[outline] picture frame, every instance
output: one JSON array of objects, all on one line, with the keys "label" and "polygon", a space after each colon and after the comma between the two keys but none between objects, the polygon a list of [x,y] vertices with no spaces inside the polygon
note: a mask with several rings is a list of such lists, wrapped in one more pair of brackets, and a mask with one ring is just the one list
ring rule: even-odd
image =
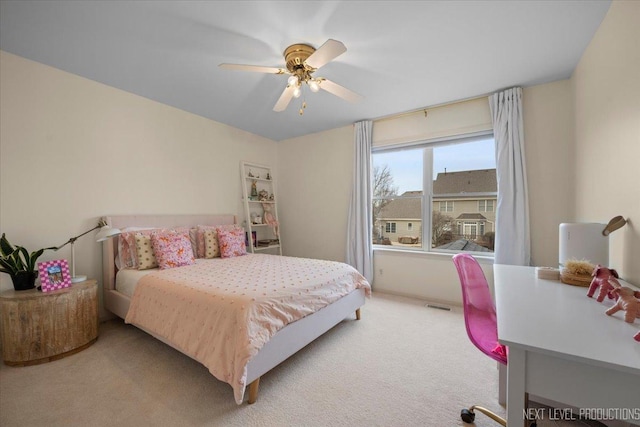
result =
[{"label": "picture frame", "polygon": [[47,261],[38,263],[38,269],[42,292],[48,292],[71,287],[71,277],[67,259],[61,259],[59,260]]}]

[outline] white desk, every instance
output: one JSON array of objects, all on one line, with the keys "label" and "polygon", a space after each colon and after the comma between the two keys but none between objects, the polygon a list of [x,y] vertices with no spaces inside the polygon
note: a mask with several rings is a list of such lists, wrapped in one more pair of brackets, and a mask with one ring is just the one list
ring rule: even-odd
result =
[{"label": "white desk", "polygon": [[613,303],[608,299],[602,303],[586,296],[587,288],[568,285],[561,282],[537,279],[534,267],[494,265],[494,274],[499,341],[509,347],[507,371],[507,418],[510,427],[524,424],[523,415],[525,392],[578,408],[614,409],[606,413],[640,425],[638,415],[640,404],[640,344],[632,338],[640,329],[640,318],[634,324],[624,323],[622,310],[611,317],[604,313]]}]

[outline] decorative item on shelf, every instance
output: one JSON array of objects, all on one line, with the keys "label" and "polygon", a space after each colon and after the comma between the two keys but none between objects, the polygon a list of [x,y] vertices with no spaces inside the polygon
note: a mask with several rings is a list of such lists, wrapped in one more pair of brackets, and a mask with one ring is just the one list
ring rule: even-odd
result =
[{"label": "decorative item on shelf", "polygon": [[269,196],[269,201],[274,201],[275,199],[275,197],[273,193],[272,192]]},{"label": "decorative item on shelf", "polygon": [[249,169],[248,176],[248,177],[253,178],[254,176],[251,171],[251,169]]},{"label": "decorative item on shelf", "polygon": [[616,288],[621,287],[620,283],[616,280],[620,277],[614,269],[610,269],[599,265],[593,270],[592,277],[587,295],[587,296],[591,298],[599,287],[599,292],[596,300],[601,303],[607,295],[609,299],[613,299],[616,296],[611,292]]},{"label": "decorative item on shelf", "polygon": [[265,190],[260,190],[259,194],[258,192],[259,201],[268,201],[269,195],[269,193]]},{"label": "decorative item on shelf", "polygon": [[255,212],[252,212],[251,215],[251,223],[255,225],[256,224],[262,224],[262,216],[261,216]]},{"label": "decorative item on shelf", "polygon": [[38,263],[38,268],[41,284],[41,288],[42,292],[46,292],[53,291],[69,287],[71,286],[72,280],[69,270],[68,261],[65,259],[48,261]]},{"label": "decorative item on shelf", "polygon": [[257,246],[260,247],[267,247],[271,245],[271,240],[258,240],[257,242]]},{"label": "decorative item on shelf", "polygon": [[45,248],[29,253],[23,246],[13,246],[6,237],[5,232],[0,239],[0,272],[7,273],[11,278],[15,291],[27,290],[35,288],[35,281],[38,276],[38,271],[36,265],[37,259],[47,250],[53,250],[57,248],[53,247]]},{"label": "decorative item on shelf", "polygon": [[560,279],[562,283],[568,284],[576,286],[588,287],[591,282],[592,276],[595,266],[588,261],[582,260],[570,259],[565,262],[560,274]]},{"label": "decorative item on shelf", "polygon": [[271,180],[271,177],[269,172],[267,172],[266,179],[267,180]]},{"label": "decorative item on shelf", "polygon": [[262,203],[264,214],[264,218],[263,223],[271,226],[275,236],[279,238],[279,224],[274,215],[272,211],[274,205],[267,203]]},{"label": "decorative item on shelf", "polygon": [[640,292],[625,286],[621,286],[613,289],[611,293],[619,297],[615,305],[608,309],[605,313],[610,316],[621,310],[625,310],[625,322],[630,323],[634,323],[636,318],[640,316]]},{"label": "decorative item on shelf", "polygon": [[75,257],[74,244],[77,239],[95,230],[100,229],[96,236],[96,242],[101,242],[121,233],[119,229],[110,227],[104,220],[100,220],[96,226],[89,230],[75,237],[70,238],[68,241],[56,248],[54,248],[56,251],[62,248],[68,244],[71,244],[71,283],[81,282],[87,280],[87,276],[84,275],[80,276],[76,276],[75,271]]},{"label": "decorative item on shelf", "polygon": [[257,186],[257,181],[255,180],[253,180],[251,186],[251,200],[257,200],[258,195]]}]

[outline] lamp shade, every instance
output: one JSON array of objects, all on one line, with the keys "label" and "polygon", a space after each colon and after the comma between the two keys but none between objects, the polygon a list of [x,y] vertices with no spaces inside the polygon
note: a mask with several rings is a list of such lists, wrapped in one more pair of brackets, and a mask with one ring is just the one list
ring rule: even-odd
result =
[{"label": "lamp shade", "polygon": [[121,233],[119,229],[111,227],[107,225],[105,225],[100,228],[100,230],[96,235],[96,242],[101,242],[106,240],[111,237],[112,237]]}]

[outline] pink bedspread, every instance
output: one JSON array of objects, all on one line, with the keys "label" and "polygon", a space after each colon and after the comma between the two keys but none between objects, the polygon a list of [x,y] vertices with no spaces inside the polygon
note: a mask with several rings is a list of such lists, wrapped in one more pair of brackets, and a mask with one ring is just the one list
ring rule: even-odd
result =
[{"label": "pink bedspread", "polygon": [[136,288],[125,321],[151,332],[206,366],[214,377],[231,384],[236,402],[242,403],[246,384],[247,364],[276,332],[288,324],[315,312],[358,288],[364,288],[368,297],[371,291],[369,283],[351,266],[337,262],[259,254],[250,254],[245,256],[223,259],[218,258],[188,266],[158,271],[143,277]]}]

